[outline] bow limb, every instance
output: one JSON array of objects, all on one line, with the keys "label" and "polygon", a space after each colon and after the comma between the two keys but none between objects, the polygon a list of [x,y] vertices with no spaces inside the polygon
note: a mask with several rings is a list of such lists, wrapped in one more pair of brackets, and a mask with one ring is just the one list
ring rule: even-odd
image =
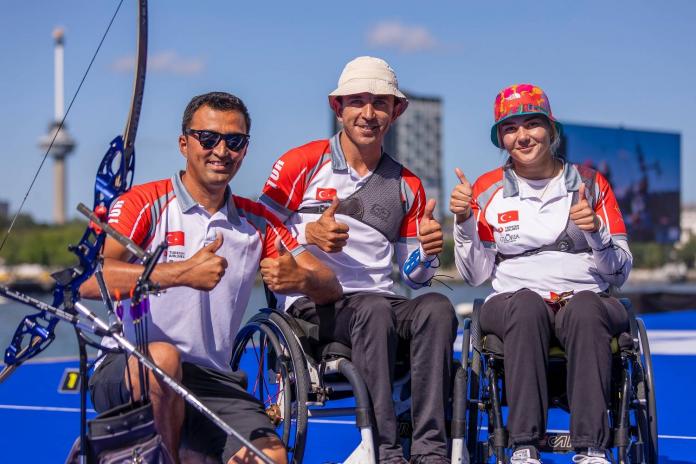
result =
[{"label": "bow limb", "polygon": [[[99,166],[95,183],[94,209],[102,215],[106,214],[113,200],[128,190],[132,184],[135,165],[135,153],[134,146],[144,93],[148,41],[147,0],[138,0],[138,23],[137,56],[131,106],[123,136],[119,135],[111,143]],[[104,232],[91,224],[86,229],[78,244],[70,247],[80,263],[51,275],[57,283],[53,295],[53,307],[63,306],[67,310],[72,310],[74,303],[79,300],[79,288],[96,270],[100,254],[105,238]],[[5,352],[5,366],[0,372],[0,382],[6,379],[19,365],[43,351],[54,340],[54,329],[59,319],[44,311],[26,317],[20,322],[10,345]],[[114,18],[120,8],[122,1],[114,14]]]},{"label": "bow limb", "polygon": [[137,52],[133,90],[131,101],[131,106],[123,136],[123,155],[125,159],[125,164],[128,165],[132,156],[134,156],[134,145],[143,101],[147,63],[148,35],[148,13],[147,0],[138,0],[138,29]]}]

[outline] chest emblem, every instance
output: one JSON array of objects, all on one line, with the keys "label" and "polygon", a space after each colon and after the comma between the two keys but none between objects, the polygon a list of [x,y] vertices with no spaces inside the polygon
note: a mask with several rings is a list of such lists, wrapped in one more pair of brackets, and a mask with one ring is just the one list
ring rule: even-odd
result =
[{"label": "chest emblem", "polygon": [[168,246],[185,246],[185,236],[183,231],[173,231],[166,234],[166,239]]},{"label": "chest emblem", "polygon": [[498,216],[498,223],[501,224],[508,223],[514,221],[519,221],[519,212],[516,210],[510,210],[512,211],[501,212],[503,213],[498,213],[497,218]]},{"label": "chest emblem", "polygon": [[318,200],[327,201],[331,201],[337,194],[337,190],[334,188],[317,188],[316,195],[316,199]]}]

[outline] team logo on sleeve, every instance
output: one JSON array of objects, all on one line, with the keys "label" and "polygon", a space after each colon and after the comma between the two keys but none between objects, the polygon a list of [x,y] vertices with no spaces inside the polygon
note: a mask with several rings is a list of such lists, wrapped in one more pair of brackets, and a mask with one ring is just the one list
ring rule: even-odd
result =
[{"label": "team logo on sleeve", "polygon": [[119,223],[119,218],[122,212],[122,209],[125,203],[126,202],[122,200],[117,200],[113,205],[110,210],[109,215],[108,223],[112,224],[113,223]]},{"label": "team logo on sleeve", "polygon": [[502,224],[514,221],[519,221],[519,212],[516,210],[510,210],[512,211],[501,212],[503,213],[498,213],[498,224]]},{"label": "team logo on sleeve", "polygon": [[185,236],[183,231],[175,231],[167,233],[166,238],[168,246],[185,246]]},{"label": "team logo on sleeve", "polygon": [[316,199],[319,200],[325,201],[329,201],[333,200],[334,197],[336,197],[337,191],[335,188],[317,188],[316,195]]},{"label": "team logo on sleeve", "polygon": [[273,167],[270,175],[267,181],[266,180],[266,184],[272,188],[277,188],[276,182],[280,179],[280,172],[284,165],[284,160],[277,160]]}]

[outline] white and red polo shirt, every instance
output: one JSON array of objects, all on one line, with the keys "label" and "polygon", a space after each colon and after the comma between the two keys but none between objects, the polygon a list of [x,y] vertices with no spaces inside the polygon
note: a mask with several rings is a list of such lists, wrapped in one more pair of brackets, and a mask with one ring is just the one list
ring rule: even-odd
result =
[{"label": "white and red polo shirt", "polygon": [[578,191],[582,181],[579,171],[573,164],[565,163],[563,171],[553,179],[533,180],[518,177],[508,162],[504,167],[493,170],[479,177],[473,186],[472,215],[463,223],[454,225],[455,249],[455,262],[460,273],[470,285],[479,285],[490,278],[496,294],[528,288],[549,299],[551,293],[588,290],[599,292],[607,289],[609,285],[620,286],[625,282],[632,265],[632,256],[628,247],[625,226],[614,194],[608,182],[600,173],[595,173],[594,192],[585,192],[594,198],[594,209],[601,221],[601,228],[595,233],[583,233],[593,252],[589,253],[571,253],[559,251],[544,251],[527,256],[519,256],[496,263],[496,254],[515,255],[553,243],[566,228],[574,193]]},{"label": "white and red polo shirt", "polygon": [[[424,189],[419,178],[407,169],[402,167],[400,189],[406,212],[400,227],[400,236],[397,243],[392,243],[381,233],[363,222],[346,215],[336,214],[336,220],[349,226],[349,240],[341,252],[327,254],[314,245],[307,245],[304,231],[307,223],[317,221],[319,214],[298,212],[301,208],[323,205],[334,198],[345,199],[366,183],[372,173],[361,177],[348,165],[340,145],[340,132],[330,139],[315,141],[288,151],[276,161],[259,200],[285,223],[301,244],[306,245],[310,251],[333,270],[346,293],[358,292],[393,293],[392,264],[394,256],[403,274],[403,264],[411,252],[420,248],[418,238],[419,222],[423,216],[426,199]],[[416,289],[433,276],[434,270],[420,266],[403,280]],[[285,299],[285,307],[289,306],[298,296]],[[421,256],[427,258],[421,249]]]},{"label": "white and red polo shirt", "polygon": [[[228,193],[225,207],[211,215],[193,199],[177,174],[171,178],[136,186],[120,197],[112,204],[108,222],[119,232],[129,237],[146,250],[151,251],[165,239],[169,245],[160,262],[174,262],[187,260],[221,234],[224,242],[215,253],[227,259],[229,265],[224,276],[212,291],[201,291],[186,287],[172,287],[150,297],[151,308],[148,328],[150,341],[166,341],[174,344],[181,352],[183,361],[224,371],[228,371],[235,336],[248,303],[260,260],[265,257],[278,256],[274,244],[277,235],[294,256],[305,250],[281,223],[260,204]],[[124,313],[124,333],[131,342],[135,339],[131,317],[127,308]]]}]

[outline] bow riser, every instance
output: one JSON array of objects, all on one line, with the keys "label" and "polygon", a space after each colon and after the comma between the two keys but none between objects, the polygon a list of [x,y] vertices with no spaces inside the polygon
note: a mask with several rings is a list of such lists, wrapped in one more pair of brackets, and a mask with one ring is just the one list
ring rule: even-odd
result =
[{"label": "bow riser", "polygon": [[[52,306],[59,307],[65,303],[69,306],[79,300],[79,288],[95,272],[106,234],[88,226],[77,245],[70,246],[70,251],[74,253],[79,261],[78,265],[58,272],[52,275],[57,284],[54,290]],[[115,199],[131,188],[135,166],[135,154],[133,150],[130,157],[126,162],[122,136],[117,136],[111,143],[109,149],[102,159],[96,175],[94,209],[103,206],[107,212]],[[60,319],[43,311],[26,317],[20,323],[5,354],[4,361],[7,366],[17,365],[37,355],[50,345],[54,338],[54,328]],[[68,297],[66,302],[66,292]]]}]

